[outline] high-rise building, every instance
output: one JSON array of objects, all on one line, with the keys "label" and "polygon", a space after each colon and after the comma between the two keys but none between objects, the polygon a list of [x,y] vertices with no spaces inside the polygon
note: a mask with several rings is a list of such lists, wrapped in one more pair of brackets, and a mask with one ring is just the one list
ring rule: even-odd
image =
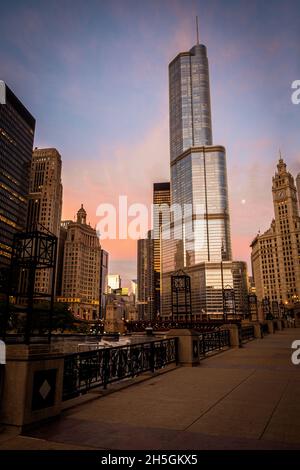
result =
[{"label": "high-rise building", "polygon": [[121,278],[119,274],[108,274],[107,283],[109,288],[112,290],[120,289],[121,287]]},{"label": "high-rise building", "polygon": [[297,192],[298,202],[299,212],[300,210],[300,173],[299,173],[296,178],[296,184]]},{"label": "high-rise building", "polygon": [[206,146],[212,145],[212,135],[211,112],[210,95],[209,68],[206,47],[197,43],[190,51],[180,53],[173,59],[169,65],[169,83],[170,127],[170,145],[171,161],[174,161],[188,149],[193,147]]},{"label": "high-rise building", "polygon": [[99,239],[96,231],[86,222],[87,214],[82,204],[77,214],[77,221],[67,223],[67,236],[64,249],[64,261],[62,281],[62,296],[58,300],[69,304],[73,313],[77,316],[85,320],[94,320],[98,318],[99,312],[100,261],[101,261],[101,249]]},{"label": "high-rise building", "polygon": [[[61,215],[62,207],[62,189],[61,174],[62,166],[61,157],[58,151],[54,148],[47,148],[41,149],[35,148],[32,155],[28,205],[27,225],[29,230],[35,226],[41,226],[59,238],[60,234]],[[35,287],[35,291],[46,294],[51,292],[51,278],[49,270],[39,269],[36,274]]]},{"label": "high-rise building", "polygon": [[[163,316],[169,316],[171,312],[171,276],[174,271],[183,270],[191,277],[192,310],[195,315],[208,314],[221,314],[223,310],[223,287],[234,289],[236,299],[243,299],[248,285],[244,262],[232,262],[226,159],[225,147],[218,145],[213,145],[212,136],[209,71],[206,47],[198,42],[190,51],[179,53],[169,65],[170,143],[171,187],[171,222],[162,227],[161,238],[162,261],[161,290],[161,310]],[[240,314],[244,308],[244,300],[240,300],[237,309]],[[241,276],[240,282],[236,281],[237,271]]]},{"label": "high-rise building", "polygon": [[[182,223],[180,219],[181,236],[183,241],[181,264],[185,266],[191,266],[202,262],[221,261],[222,248],[226,255],[226,260],[231,260],[231,248],[227,181],[226,158],[224,146],[212,146],[212,139],[209,76],[207,53],[204,45],[197,44],[188,52],[180,53],[169,65],[170,138],[171,190],[171,196],[172,204],[178,204],[182,209]],[[184,209],[187,204],[191,205],[190,211]]]},{"label": "high-rise building", "polygon": [[100,298],[99,302],[100,302],[99,306],[100,310],[100,318],[104,318],[105,314],[106,302],[106,298],[108,286],[108,268],[109,256],[108,252],[102,249],[101,250],[100,271]]},{"label": "high-rise building", "polygon": [[31,161],[35,127],[35,120],[29,112],[21,102],[4,82],[0,80],[0,268],[10,265],[11,252],[13,239],[15,232],[26,229],[27,203],[27,199],[29,188],[30,166]]},{"label": "high-rise building", "polygon": [[286,165],[282,158],[280,157],[276,173],[272,180],[272,185],[273,201],[275,217],[272,221],[269,229],[265,232],[256,236],[251,245],[252,251],[251,256],[253,276],[258,300],[266,298],[271,302],[282,302],[286,305],[291,307],[300,300],[300,223],[299,210],[297,202],[297,192],[293,177],[287,170]]},{"label": "high-rise building", "polygon": [[160,300],[161,268],[161,246],[160,233],[162,225],[170,222],[170,182],[164,182],[162,183],[153,183],[153,205],[154,209],[153,214],[153,267],[149,266],[149,269],[153,269],[152,278],[152,284],[150,287],[152,290],[153,303],[151,315],[152,320],[160,314]]}]

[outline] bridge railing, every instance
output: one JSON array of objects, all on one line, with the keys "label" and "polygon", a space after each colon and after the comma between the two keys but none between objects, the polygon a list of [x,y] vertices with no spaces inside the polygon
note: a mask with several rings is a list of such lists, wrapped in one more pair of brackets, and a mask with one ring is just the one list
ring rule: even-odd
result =
[{"label": "bridge railing", "polygon": [[222,326],[224,322],[223,320],[213,320],[208,322],[198,321],[174,321],[170,320],[156,321],[140,321],[126,321],[125,323],[127,332],[143,332],[147,328],[151,327],[155,331],[167,331],[171,329],[194,329],[200,331],[213,331]]},{"label": "bridge railing", "polygon": [[255,338],[255,333],[253,324],[248,326],[241,326],[239,330],[240,337],[240,341],[241,343],[246,342]]},{"label": "bridge railing", "polygon": [[230,334],[228,330],[217,330],[219,331],[207,332],[200,335],[199,342],[200,347],[199,348],[200,356],[205,356],[209,353],[215,351],[220,350],[226,347],[230,347]]},{"label": "bridge railing", "polygon": [[108,384],[128,378],[132,378],[147,371],[154,371],[162,368],[171,363],[178,363],[178,338],[169,338],[160,340],[110,348],[106,348],[67,355],[64,359],[63,386],[63,400],[67,400],[83,394],[96,387],[102,387],[106,388]]}]

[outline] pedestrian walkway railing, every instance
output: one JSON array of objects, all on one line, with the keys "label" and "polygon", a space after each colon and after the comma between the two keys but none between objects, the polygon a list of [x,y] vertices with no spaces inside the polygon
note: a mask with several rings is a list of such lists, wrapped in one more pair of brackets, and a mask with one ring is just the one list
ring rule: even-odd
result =
[{"label": "pedestrian walkway railing", "polygon": [[203,357],[210,353],[218,350],[222,350],[223,348],[230,347],[230,334],[228,330],[218,330],[211,332],[207,332],[200,334],[199,343],[199,354]]},{"label": "pedestrian walkway railing", "polygon": [[223,320],[201,321],[190,321],[188,318],[186,321],[180,320],[181,321],[169,320],[156,320],[148,321],[144,320],[134,321],[125,321],[126,330],[128,333],[135,332],[143,332],[147,328],[151,327],[155,331],[168,331],[171,329],[194,329],[198,331],[213,331],[223,325],[224,321]]},{"label": "pedestrian walkway railing", "polygon": [[255,333],[253,324],[248,326],[241,326],[239,330],[240,340],[241,343],[246,342],[255,338]]},{"label": "pedestrian walkway railing", "polygon": [[63,400],[67,400],[83,394],[96,387],[102,387],[106,388],[108,384],[128,378],[132,378],[147,371],[154,371],[162,368],[171,363],[178,363],[178,338],[169,338],[160,340],[110,348],[106,348],[67,355],[64,359],[63,388]]}]

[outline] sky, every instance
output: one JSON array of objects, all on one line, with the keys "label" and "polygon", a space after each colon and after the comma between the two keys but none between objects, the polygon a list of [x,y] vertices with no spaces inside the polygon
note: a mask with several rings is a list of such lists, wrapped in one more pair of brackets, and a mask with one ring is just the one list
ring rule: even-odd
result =
[{"label": "sky", "polygon": [[[102,203],[117,204],[119,195],[127,195],[129,203],[151,204],[153,182],[169,181],[168,78],[168,63],[180,52],[188,50],[196,43],[195,16],[199,16],[200,42],[207,46],[209,60],[214,143],[226,146],[233,253],[234,259],[250,261],[249,245],[259,230],[263,232],[269,227],[273,214],[271,185],[280,150],[293,176],[300,172],[300,106],[291,103],[292,81],[300,79],[300,19],[299,0],[251,0],[157,0],[145,1],[123,0],[0,0],[0,80],[4,80],[36,118],[35,147],[56,147],[63,159],[63,219],[72,219],[83,202],[92,226],[97,224],[96,208]],[[120,273],[125,285],[136,276],[136,240],[105,240],[101,245],[110,252],[110,273]]]}]

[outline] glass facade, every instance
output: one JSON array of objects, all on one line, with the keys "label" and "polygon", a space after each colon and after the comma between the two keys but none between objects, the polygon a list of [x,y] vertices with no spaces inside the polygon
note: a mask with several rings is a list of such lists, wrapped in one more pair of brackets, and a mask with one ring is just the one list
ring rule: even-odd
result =
[{"label": "glass facade", "polygon": [[[201,263],[195,266],[183,269],[190,276],[191,284],[191,291],[192,311],[195,319],[199,319],[201,314],[216,315],[223,315],[223,302],[222,287],[229,286],[234,289],[235,297],[236,315],[242,314],[246,311],[248,287],[247,271],[247,267],[246,263],[238,261],[234,262],[228,261],[224,261],[221,268],[221,263]],[[169,272],[163,272],[162,279],[162,289],[163,293],[161,305],[162,318],[168,318],[171,314],[171,277]]]},{"label": "glass facade", "polygon": [[154,207],[153,222],[153,280],[151,288],[153,291],[153,311],[150,318],[156,318],[160,311],[160,299],[161,267],[161,254],[160,231],[162,225],[166,220],[169,221],[170,215],[170,182],[165,182],[163,183],[154,183],[153,188],[153,203]]},{"label": "glass facade", "polygon": [[162,263],[161,286],[161,313],[163,317],[171,316],[171,274],[181,269],[191,277],[192,314],[197,318],[203,314],[223,314],[223,287],[229,285],[234,289],[238,304],[237,311],[241,313],[247,289],[247,271],[245,263],[232,261],[226,158],[225,147],[213,144],[212,135],[209,72],[206,46],[197,44],[188,52],[180,53],[169,65],[170,146],[171,184],[171,223],[162,225],[161,236]]},{"label": "glass facade", "polygon": [[171,165],[172,197],[172,204],[178,204],[182,209],[183,223],[179,222],[182,228],[181,237],[183,241],[183,254],[182,266],[191,266],[206,261],[230,260],[232,255],[231,250],[230,224],[229,217],[225,148],[218,146],[200,147],[191,148],[186,152]]},{"label": "glass facade", "polygon": [[171,161],[173,161],[187,149],[194,146],[208,145],[212,145],[211,106],[210,101],[209,70],[206,49],[205,45],[196,45],[188,52],[181,53],[169,64],[169,96],[170,118],[170,141]]},{"label": "glass facade", "polygon": [[35,120],[23,105],[2,80],[0,82],[0,267],[7,266],[10,262],[13,237],[16,232],[26,227],[27,205],[27,200],[29,188],[30,166],[32,157],[32,153],[35,125]]},{"label": "glass facade", "polygon": [[139,319],[148,320],[152,319],[154,295],[153,284],[153,276],[154,272],[153,267],[153,236],[152,231],[148,231],[147,238],[138,240],[137,245],[137,272],[138,294],[137,302]]}]

